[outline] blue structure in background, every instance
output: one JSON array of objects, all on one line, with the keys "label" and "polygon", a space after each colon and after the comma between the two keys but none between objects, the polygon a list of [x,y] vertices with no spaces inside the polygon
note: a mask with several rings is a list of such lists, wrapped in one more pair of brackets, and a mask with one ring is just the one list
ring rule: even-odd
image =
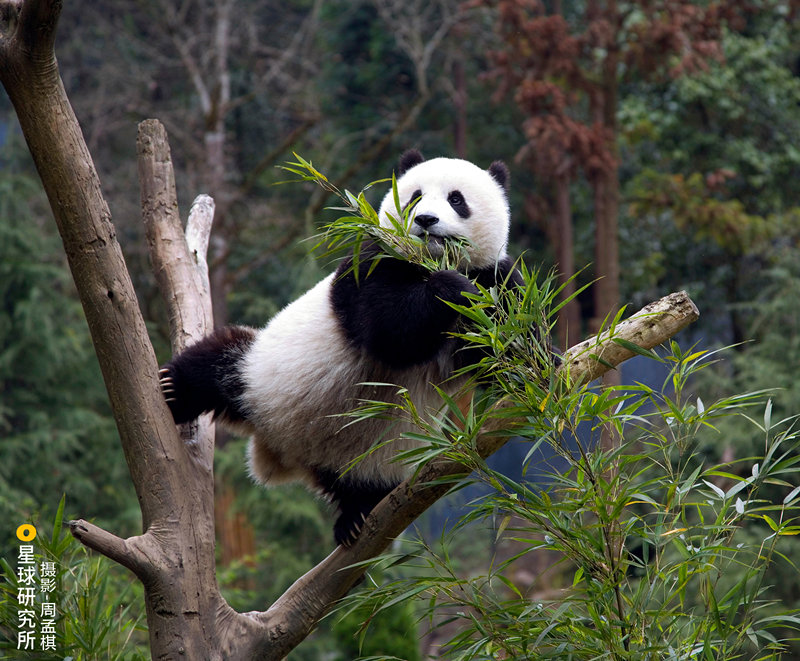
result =
[{"label": "blue structure in background", "polygon": [[[568,462],[544,442],[524,464],[531,447],[531,442],[513,438],[486,461],[491,469],[504,474],[514,481],[544,487],[551,483],[551,476],[565,472],[568,467]],[[465,488],[447,497],[432,507],[413,527],[429,541],[433,541],[465,513],[465,504],[488,493],[489,487],[476,484]],[[641,356],[635,356],[621,365],[622,383],[641,383],[659,392],[669,372],[669,366]],[[570,448],[573,452],[578,452],[578,441],[585,448],[589,449],[596,440],[589,424],[580,425],[578,437],[571,439]]]}]

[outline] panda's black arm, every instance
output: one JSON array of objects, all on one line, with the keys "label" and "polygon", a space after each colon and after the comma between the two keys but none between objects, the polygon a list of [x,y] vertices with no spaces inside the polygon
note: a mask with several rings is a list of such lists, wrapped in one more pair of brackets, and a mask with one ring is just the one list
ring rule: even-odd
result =
[{"label": "panda's black arm", "polygon": [[366,349],[371,356],[395,368],[411,367],[432,359],[448,339],[447,333],[452,330],[459,314],[444,301],[467,304],[463,292],[477,292],[475,285],[463,275],[455,271],[440,271],[431,273],[419,266],[402,260],[385,257],[373,261],[374,253],[364,250],[359,255],[358,278],[351,258],[340,266],[331,291],[331,304],[349,340],[356,346]]},{"label": "panda's black arm", "polygon": [[478,270],[469,274],[478,284],[487,289],[499,284],[509,287],[518,286],[524,286],[525,282],[521,273],[510,256],[505,256],[495,265]]}]

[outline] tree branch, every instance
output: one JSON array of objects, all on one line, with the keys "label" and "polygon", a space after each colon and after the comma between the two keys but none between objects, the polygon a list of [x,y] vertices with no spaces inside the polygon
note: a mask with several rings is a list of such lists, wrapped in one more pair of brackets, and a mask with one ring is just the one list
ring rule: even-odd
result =
[{"label": "tree branch", "polygon": [[210,300],[206,254],[213,218],[214,202],[209,196],[202,196],[195,200],[185,234],[180,220],[170,151],[166,131],[160,121],[150,119],[139,123],[137,146],[143,223],[145,227],[153,269],[161,292],[167,306],[173,351],[178,351],[208,334],[213,327],[213,321]]},{"label": "tree branch", "polygon": [[673,293],[649,304],[637,313],[614,328],[603,332],[576,345],[564,353],[561,371],[568,371],[571,382],[578,385],[592,381],[609,371],[608,364],[616,367],[636,354],[629,349],[625,348],[624,343],[630,343],[644,349],[651,349],[663,343],[699,318],[699,310],[685,291]]},{"label": "tree branch", "polygon": [[131,545],[132,540],[125,540],[89,522],[82,520],[69,521],[70,533],[83,545],[96,551],[127,568],[143,581],[147,580],[148,570],[151,568],[147,559],[136,547]]},{"label": "tree branch", "polygon": [[[207,253],[214,212],[214,200],[206,195],[198,196],[193,203],[184,233],[179,214],[172,162],[166,130],[158,120],[150,119],[139,123],[137,147],[143,221],[153,268],[162,297],[167,306],[172,350],[176,353],[210,333],[213,328],[213,317],[208,272]],[[189,447],[197,460],[210,472],[213,466],[215,430],[209,414],[180,427],[180,434],[185,447]]]}]

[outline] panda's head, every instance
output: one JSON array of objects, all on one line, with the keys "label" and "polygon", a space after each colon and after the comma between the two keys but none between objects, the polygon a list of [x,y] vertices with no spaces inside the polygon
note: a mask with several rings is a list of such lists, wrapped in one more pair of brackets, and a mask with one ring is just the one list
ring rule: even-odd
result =
[{"label": "panda's head", "polygon": [[[486,170],[462,159],[437,158],[426,161],[418,151],[412,150],[403,154],[398,168],[397,189],[401,210],[418,199],[409,216],[408,233],[427,239],[429,252],[436,258],[443,252],[443,243],[449,238],[466,239],[470,267],[487,268],[506,256],[510,220],[507,196],[509,173],[504,163],[496,161]],[[382,201],[379,211],[381,226],[390,227],[389,215],[397,219],[398,213],[391,189]]]}]

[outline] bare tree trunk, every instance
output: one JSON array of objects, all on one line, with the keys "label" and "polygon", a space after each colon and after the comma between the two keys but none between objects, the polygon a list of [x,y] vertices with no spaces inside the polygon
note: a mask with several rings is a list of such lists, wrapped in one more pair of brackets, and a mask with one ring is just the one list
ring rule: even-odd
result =
[{"label": "bare tree trunk", "polygon": [[620,307],[618,233],[619,184],[616,171],[599,176],[594,183],[595,192],[594,196],[596,229],[595,238],[595,264],[598,280],[594,286],[594,316],[591,332],[595,333],[599,331],[603,321],[608,314],[612,317]]},{"label": "bare tree trunk", "polygon": [[454,144],[456,156],[463,159],[467,159],[467,102],[468,94],[463,59],[458,56],[453,63],[454,85],[454,97],[453,101],[454,109],[453,129],[454,135]]},{"label": "bare tree trunk", "polygon": [[[551,240],[555,248],[556,260],[556,265],[559,275],[559,284],[564,286],[559,300],[563,301],[573,296],[576,291],[576,284],[573,277],[575,273],[573,228],[569,192],[569,177],[565,174],[555,178],[556,213],[554,221],[555,229],[552,233]],[[564,306],[560,312],[557,325],[557,342],[559,347],[570,347],[570,340],[574,341],[581,337],[581,319],[579,303],[573,298]]]},{"label": "bare tree trunk", "polygon": [[612,163],[603,166],[591,177],[594,197],[596,227],[595,234],[595,267],[598,280],[594,287],[594,312],[590,331],[594,333],[598,332],[606,315],[614,315],[620,307],[618,229],[619,201],[619,180],[616,143],[618,131],[617,119],[618,103],[618,79],[619,49],[616,32],[620,18],[615,0],[600,4],[595,0],[590,0],[587,9],[589,20],[597,22],[604,18],[613,34],[607,36],[605,46],[607,53],[603,59],[600,74],[602,83],[590,95],[591,114],[595,125],[603,131],[606,151]]},{"label": "bare tree trunk", "polygon": [[[159,536],[150,536],[154,529],[148,528],[142,539],[161,556],[162,562],[156,564],[157,586],[149,589],[146,601],[152,653],[173,655],[189,644],[197,654],[212,658],[208,653],[211,638],[216,639],[221,633],[216,610],[230,610],[216,587],[214,528],[207,523],[213,519],[214,505],[213,472],[214,430],[208,416],[181,429],[182,447],[190,452],[182,463],[189,470],[181,476],[185,485],[174,496],[176,512],[185,512],[191,521],[182,521],[178,527],[187,526],[185,533],[165,529]],[[140,124],[137,145],[144,222],[154,268],[160,288],[168,303],[173,349],[179,350],[209,333],[213,327],[205,252],[213,218],[213,201],[199,199],[193,207],[197,214],[188,221],[185,239],[178,212],[174,178],[166,133],[160,123],[150,120]],[[161,607],[165,602],[180,605],[180,609]],[[199,638],[185,641],[186,631]],[[197,239],[198,245],[189,245],[189,236]],[[91,538],[84,535],[83,541],[91,546]],[[187,492],[186,484],[192,484],[192,489]]]},{"label": "bare tree trunk", "polygon": [[[598,280],[594,286],[594,311],[590,331],[594,333],[599,332],[605,318],[613,318],[620,306],[619,227],[619,179],[616,143],[618,132],[617,118],[618,104],[618,75],[619,49],[616,32],[618,28],[619,14],[615,0],[609,0],[602,9],[592,0],[589,11],[597,17],[603,12],[614,33],[608,37],[607,52],[602,64],[601,76],[602,84],[593,96],[593,114],[596,124],[602,127],[612,163],[598,172],[593,181],[596,225],[595,238],[595,267]],[[621,441],[611,425],[603,425],[601,433],[601,445],[608,449],[617,447]],[[620,370],[611,370],[604,375],[603,383],[608,386],[618,385],[622,382]]]},{"label": "bare tree trunk", "polygon": [[[215,519],[217,537],[225,542],[219,545],[220,566],[226,566],[235,561],[250,557],[250,565],[256,551],[253,527],[242,512],[235,509],[235,495],[231,486],[224,482],[218,484],[215,510],[216,514]],[[240,587],[247,587],[252,583],[248,580],[247,584],[241,582]]]},{"label": "bare tree trunk", "polygon": [[[12,101],[50,202],[90,329],[142,513],[144,533],[124,540],[85,521],[71,521],[72,534],[83,543],[130,569],[144,584],[152,657],[159,659],[280,660],[311,632],[321,617],[362,577],[365,561],[383,551],[400,532],[449,488],[440,478],[464,472],[464,466],[447,462],[429,463],[415,480],[404,482],[380,503],[365,521],[362,533],[350,549],[339,548],[297,582],[265,612],[238,614],[221,597],[216,581],[214,555],[213,432],[206,419],[183,430],[189,442],[179,436],[160,390],[157,364],[91,158],[58,74],[53,45],[61,3],[56,0],[0,0],[0,79]],[[193,213],[184,239],[179,219],[165,131],[157,121],[140,124],[139,150],[143,213],[155,269],[170,308],[174,341],[178,346],[209,330],[207,273],[203,263],[210,222],[196,232]],[[697,310],[685,294],[676,294],[648,307],[639,315],[618,325],[615,337],[649,348],[668,339],[697,317]],[[574,385],[595,377],[633,355],[610,337],[595,338],[564,354],[564,378]],[[508,435],[496,433],[498,426],[509,427],[510,419],[497,417],[476,440],[483,457],[504,444]],[[199,217],[209,210],[209,200],[200,199],[194,210]]]},{"label": "bare tree trunk", "polygon": [[[576,290],[574,256],[574,238],[569,189],[570,179],[565,166],[564,171],[551,176],[545,175],[554,188],[554,200],[548,200],[548,210],[545,219],[537,208],[536,199],[530,195],[525,202],[528,215],[545,233],[548,243],[552,246],[559,285],[562,289],[558,299],[560,304],[574,296]],[[570,346],[570,342],[582,337],[581,311],[578,301],[573,298],[559,310],[556,326],[556,346],[560,349]]]}]

